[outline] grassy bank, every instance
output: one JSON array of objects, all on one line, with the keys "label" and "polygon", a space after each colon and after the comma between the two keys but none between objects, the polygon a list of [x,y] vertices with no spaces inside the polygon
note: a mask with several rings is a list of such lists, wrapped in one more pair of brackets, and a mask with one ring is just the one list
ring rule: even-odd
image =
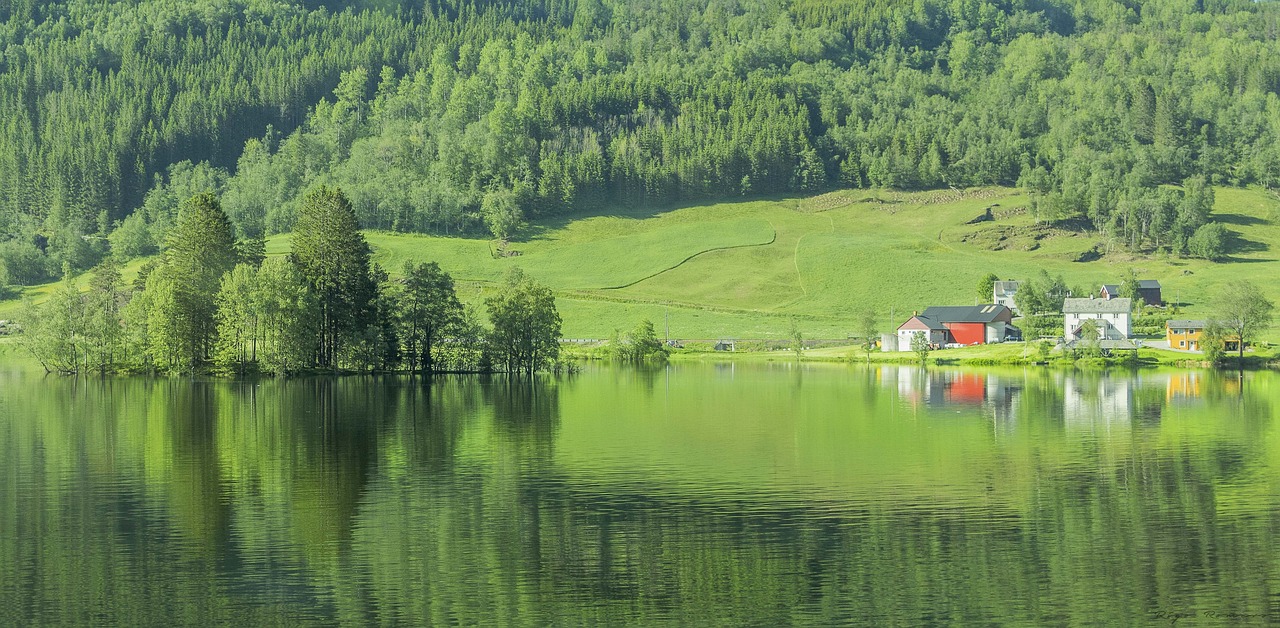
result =
[{"label": "grassy bank", "polygon": [[[1075,357],[1057,350],[1051,352],[1047,359],[1042,357],[1035,343],[1020,343],[1013,342],[931,351],[926,361],[930,365],[993,366],[1038,364],[1054,366],[1157,366],[1207,368],[1202,355],[1154,348],[1142,348],[1138,350],[1136,360],[1122,354],[1109,358]],[[860,363],[883,364],[919,364],[919,357],[913,352],[872,352],[868,355],[860,346],[847,345],[802,351],[798,359],[803,362]],[[791,350],[762,350],[716,351],[703,347],[672,351],[671,360],[796,361],[797,355]],[[1271,349],[1246,352],[1243,367],[1251,369],[1280,367],[1280,352]],[[1231,358],[1225,368],[1236,368],[1236,362]]]},{"label": "grassy bank", "polygon": [[[978,279],[989,272],[1016,279],[1032,277],[1042,269],[1064,276],[1070,286],[1094,289],[1103,282],[1117,283],[1129,268],[1162,282],[1165,299],[1182,303],[1178,316],[1192,318],[1211,315],[1209,300],[1223,282],[1242,277],[1256,281],[1272,300],[1280,302],[1280,283],[1266,280],[1280,275],[1280,199],[1261,189],[1218,188],[1214,217],[1232,230],[1235,254],[1223,263],[1163,256],[1135,256],[1092,233],[1057,229],[1038,224],[1015,189],[991,188],[954,192],[839,191],[814,197],[713,204],[670,209],[622,209],[604,214],[563,217],[533,225],[520,238],[504,245],[484,239],[367,232],[375,260],[395,274],[406,260],[435,260],[456,278],[461,299],[478,305],[510,267],[518,266],[556,291],[566,338],[605,338],[648,317],[662,335],[684,339],[783,339],[793,320],[806,338],[842,339],[857,334],[858,313],[869,306],[877,313],[880,331],[892,330],[912,313],[930,305],[974,303]],[[288,236],[274,236],[268,243],[269,254],[287,253]],[[0,318],[12,318],[20,307],[17,300],[0,301]],[[26,289],[29,297],[39,300],[52,288],[43,286]],[[142,262],[135,260],[125,267],[125,280],[131,279]],[[969,224],[990,207],[995,220]],[[1089,251],[1103,251],[1099,260],[1076,262]],[[1280,341],[1274,327],[1263,338]]]}]

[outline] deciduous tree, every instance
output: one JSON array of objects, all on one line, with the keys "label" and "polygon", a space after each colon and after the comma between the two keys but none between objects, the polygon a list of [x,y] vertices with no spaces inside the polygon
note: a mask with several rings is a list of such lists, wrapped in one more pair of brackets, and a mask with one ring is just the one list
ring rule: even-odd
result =
[{"label": "deciduous tree", "polygon": [[485,301],[493,328],[489,339],[496,361],[506,372],[521,373],[530,376],[558,358],[561,329],[561,319],[556,309],[554,296],[549,288],[526,276],[518,268],[509,273],[499,293],[489,297]]},{"label": "deciduous tree", "polygon": [[1238,357],[1242,359],[1245,345],[1253,341],[1259,333],[1271,324],[1275,305],[1265,297],[1256,285],[1246,280],[1230,282],[1222,290],[1213,304],[1215,313],[1213,319],[1225,329],[1228,335],[1238,340]]},{"label": "deciduous tree", "polygon": [[402,288],[398,296],[398,320],[405,358],[411,371],[432,372],[435,365],[433,350],[461,319],[463,311],[461,303],[457,299],[452,278],[434,262],[415,264],[406,261],[403,271]]}]

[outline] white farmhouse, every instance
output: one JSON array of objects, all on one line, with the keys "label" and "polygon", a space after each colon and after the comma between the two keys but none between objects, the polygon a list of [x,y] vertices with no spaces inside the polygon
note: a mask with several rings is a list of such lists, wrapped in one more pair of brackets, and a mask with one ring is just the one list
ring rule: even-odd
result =
[{"label": "white farmhouse", "polygon": [[1109,299],[1093,298],[1069,298],[1064,301],[1063,309],[1064,317],[1064,339],[1068,341],[1079,339],[1082,324],[1087,320],[1096,320],[1100,334],[1100,340],[1116,340],[1128,338],[1131,333],[1131,311],[1132,303],[1130,298],[1113,298]]},{"label": "white farmhouse", "polygon": [[1011,280],[1001,281],[998,280],[993,283],[993,303],[1005,306],[1015,313],[1019,313],[1016,303],[1016,294],[1020,282]]}]

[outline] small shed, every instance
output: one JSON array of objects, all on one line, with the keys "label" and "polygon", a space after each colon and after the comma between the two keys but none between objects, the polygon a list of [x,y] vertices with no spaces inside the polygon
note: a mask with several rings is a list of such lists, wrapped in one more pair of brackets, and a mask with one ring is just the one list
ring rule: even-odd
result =
[{"label": "small shed", "polygon": [[1138,295],[1145,304],[1160,306],[1164,305],[1161,293],[1161,284],[1156,280],[1143,279],[1139,281]]}]

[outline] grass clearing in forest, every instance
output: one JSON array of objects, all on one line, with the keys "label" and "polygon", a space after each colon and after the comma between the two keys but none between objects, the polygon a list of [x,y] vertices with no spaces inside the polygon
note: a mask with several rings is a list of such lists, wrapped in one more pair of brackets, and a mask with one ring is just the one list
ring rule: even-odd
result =
[{"label": "grass clearing in forest", "polygon": [[[843,190],[813,197],[717,203],[664,210],[626,209],[604,215],[575,215],[539,222],[505,245],[487,239],[366,232],[375,260],[395,276],[406,261],[435,261],[455,278],[461,300],[478,305],[498,287],[504,273],[516,266],[556,290],[566,338],[601,338],[634,328],[643,318],[651,320],[661,335],[681,339],[779,339],[787,337],[793,320],[805,338],[840,339],[858,334],[858,314],[868,306],[876,312],[880,332],[891,331],[914,311],[933,305],[974,304],[978,280],[989,272],[1020,281],[1047,271],[1077,290],[1096,291],[1101,283],[1119,283],[1131,267],[1142,277],[1160,280],[1165,300],[1180,303],[1177,318],[1210,317],[1210,302],[1222,284],[1240,278],[1253,280],[1273,301],[1280,302],[1280,198],[1260,188],[1217,188],[1214,217],[1231,229],[1238,249],[1222,263],[1160,255],[1134,255],[1096,233],[1053,228],[1034,219],[1024,196],[1008,188],[981,189],[911,193],[878,190]],[[268,254],[288,252],[287,234],[269,239]],[[19,301],[0,302],[0,318],[12,318]],[[26,290],[37,301],[56,283]],[[140,261],[125,266],[125,281],[133,279]],[[1103,255],[1089,262],[1075,261],[1094,249]],[[972,222],[990,209],[992,220]],[[1277,340],[1275,326],[1263,338]]]}]

